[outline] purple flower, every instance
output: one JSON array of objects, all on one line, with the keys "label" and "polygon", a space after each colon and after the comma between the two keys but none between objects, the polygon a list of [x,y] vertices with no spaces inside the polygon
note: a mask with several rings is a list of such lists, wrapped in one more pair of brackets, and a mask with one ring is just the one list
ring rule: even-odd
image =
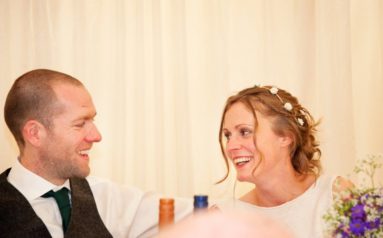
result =
[{"label": "purple flower", "polygon": [[[383,186],[376,188],[374,186],[370,187],[354,188],[336,197],[334,204],[324,217],[325,221],[329,223],[327,228],[328,234],[332,237],[351,238],[362,237],[370,238],[375,237],[383,237]],[[372,161],[363,160],[363,165],[367,166],[366,168],[362,167],[358,167],[355,171],[362,172],[371,177],[373,175],[376,168],[383,164]]]},{"label": "purple flower", "polygon": [[365,231],[366,227],[366,225],[362,219],[358,218],[356,219],[351,219],[350,224],[350,228],[351,232],[355,235],[363,235]]},{"label": "purple flower", "polygon": [[367,228],[370,229],[377,229],[379,227],[380,223],[380,219],[378,217],[377,219],[373,220],[375,221],[367,222]]},{"label": "purple flower", "polygon": [[366,214],[365,213],[364,209],[364,205],[360,204],[359,204],[355,205],[355,206],[351,208],[351,220],[358,219],[365,219]]}]

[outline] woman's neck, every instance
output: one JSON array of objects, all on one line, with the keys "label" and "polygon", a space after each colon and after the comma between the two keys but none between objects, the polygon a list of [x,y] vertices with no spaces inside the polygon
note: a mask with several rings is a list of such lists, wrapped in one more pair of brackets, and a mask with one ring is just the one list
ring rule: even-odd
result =
[{"label": "woman's neck", "polygon": [[287,175],[282,179],[270,179],[264,182],[255,183],[256,187],[239,199],[242,201],[250,203],[258,206],[269,207],[277,206],[283,204],[296,198],[305,192],[315,181],[315,175],[300,175],[296,173]]}]

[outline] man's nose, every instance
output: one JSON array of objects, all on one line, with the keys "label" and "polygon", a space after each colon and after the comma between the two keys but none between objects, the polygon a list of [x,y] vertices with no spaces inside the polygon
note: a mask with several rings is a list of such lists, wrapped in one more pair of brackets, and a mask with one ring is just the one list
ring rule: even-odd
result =
[{"label": "man's nose", "polygon": [[102,137],[100,133],[95,124],[92,123],[92,126],[86,138],[88,142],[98,142],[102,140]]}]

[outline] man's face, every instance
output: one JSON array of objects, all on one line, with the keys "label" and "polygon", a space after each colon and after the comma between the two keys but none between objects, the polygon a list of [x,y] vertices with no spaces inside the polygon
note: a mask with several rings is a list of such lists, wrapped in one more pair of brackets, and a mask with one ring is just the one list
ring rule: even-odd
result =
[{"label": "man's face", "polygon": [[47,130],[47,135],[44,139],[39,151],[40,160],[43,164],[44,170],[50,180],[58,183],[62,183],[67,179],[73,177],[78,177],[83,178],[90,174],[89,161],[89,152],[94,142],[100,142],[101,136],[93,121],[96,114],[96,111],[91,98],[89,94],[84,87],[61,83],[53,86],[54,90],[57,96],[58,101],[62,108],[61,112],[53,117],[52,122],[52,127]]}]

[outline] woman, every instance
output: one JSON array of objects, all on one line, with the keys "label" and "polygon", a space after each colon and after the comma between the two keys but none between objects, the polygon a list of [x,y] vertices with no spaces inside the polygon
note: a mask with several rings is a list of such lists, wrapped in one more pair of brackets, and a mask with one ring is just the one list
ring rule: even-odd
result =
[{"label": "woman", "polygon": [[[313,119],[309,112],[302,106],[294,96],[284,90],[269,86],[256,86],[241,91],[227,100],[222,117],[219,137],[222,151],[227,167],[227,174],[221,182],[228,177],[230,160],[236,170],[238,180],[252,183],[256,186],[234,203],[235,209],[240,209],[262,213],[272,217],[281,222],[287,224],[297,237],[305,238],[312,237],[323,237],[323,214],[330,207],[334,194],[352,185],[342,177],[333,177],[322,175],[320,161],[321,151],[315,136],[317,124]],[[230,203],[216,204],[221,211],[230,207]]]}]

